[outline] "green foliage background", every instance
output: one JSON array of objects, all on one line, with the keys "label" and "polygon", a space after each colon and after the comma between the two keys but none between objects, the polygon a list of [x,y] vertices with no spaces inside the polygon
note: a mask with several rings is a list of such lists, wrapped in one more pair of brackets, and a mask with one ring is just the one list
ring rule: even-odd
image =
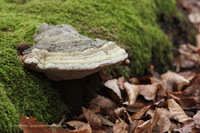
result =
[{"label": "green foliage background", "polygon": [[[172,60],[171,49],[171,45],[166,36],[159,27],[156,22],[161,12],[164,14],[166,21],[170,21],[174,16],[179,16],[176,9],[176,0],[110,0],[30,0],[0,0],[0,81],[1,82],[0,91],[2,91],[0,99],[4,104],[0,106],[4,115],[5,121],[11,124],[15,124],[19,121],[19,117],[13,121],[13,116],[17,117],[16,113],[28,116],[32,116],[41,122],[50,123],[58,121],[62,111],[61,100],[59,94],[53,90],[50,82],[44,75],[25,70],[23,68],[15,49],[20,42],[26,42],[32,44],[34,44],[33,40],[34,34],[38,24],[42,23],[55,24],[68,24],[74,27],[82,34],[92,38],[98,38],[115,42],[122,47],[126,49],[129,54],[129,58],[131,61],[131,66],[125,68],[119,67],[109,68],[107,71],[111,73],[117,69],[116,76],[140,76],[144,73],[150,60],[154,63],[155,67],[159,66],[166,70],[168,65]],[[0,131],[15,130],[5,126],[0,127]],[[12,117],[8,111],[12,112]],[[3,102],[5,98],[7,102]]]}]

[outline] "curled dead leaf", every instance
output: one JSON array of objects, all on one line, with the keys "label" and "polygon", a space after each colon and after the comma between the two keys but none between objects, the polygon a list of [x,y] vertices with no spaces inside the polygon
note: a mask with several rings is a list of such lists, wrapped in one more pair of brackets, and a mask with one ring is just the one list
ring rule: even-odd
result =
[{"label": "curled dead leaf", "polygon": [[108,91],[111,97],[114,101],[120,102],[121,98],[121,92],[117,83],[118,82],[117,79],[111,79],[113,80],[108,80],[107,83],[106,81],[104,85],[112,91]]},{"label": "curled dead leaf", "polygon": [[168,72],[161,75],[161,79],[165,79],[167,83],[167,88],[170,90],[168,91],[172,91],[172,87],[174,83],[175,84],[178,86],[178,91],[180,91],[181,90],[183,85],[185,85],[189,84],[189,80],[185,79],[182,75],[181,77],[180,75],[170,71],[166,71]]},{"label": "curled dead leaf", "polygon": [[135,85],[138,86],[140,90],[140,95],[141,93],[142,97],[143,95],[146,100],[154,100],[157,92],[158,86],[158,84],[156,83],[148,85]]},{"label": "curled dead leaf", "polygon": [[128,100],[128,105],[133,105],[135,102],[140,91],[140,90],[137,86],[129,84],[130,83],[126,82],[124,83],[124,87],[128,95],[129,101]]}]

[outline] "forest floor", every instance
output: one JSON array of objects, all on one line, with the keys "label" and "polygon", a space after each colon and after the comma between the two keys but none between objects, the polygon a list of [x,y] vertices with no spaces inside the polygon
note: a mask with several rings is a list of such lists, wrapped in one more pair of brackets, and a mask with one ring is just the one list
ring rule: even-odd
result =
[{"label": "forest floor", "polygon": [[[102,133],[106,132],[111,133],[138,133],[147,132],[149,133],[154,132],[158,133],[169,132],[176,132],[185,133],[189,132],[194,133],[200,132],[200,68],[199,70],[200,62],[200,34],[196,34],[196,46],[188,43],[186,44],[180,44],[175,51],[179,54],[176,54],[175,60],[172,65],[175,69],[175,71],[168,71],[162,75],[154,71],[154,66],[149,63],[148,70],[148,75],[138,78],[133,77],[129,79],[120,76],[118,79],[113,79],[103,74],[100,76],[103,80],[102,84],[103,86],[102,91],[105,91],[110,96],[106,97],[96,94],[96,97],[89,102],[87,107],[82,107],[82,114],[75,116],[70,121],[65,115],[59,123],[50,125],[38,122],[32,117],[21,116],[20,127],[25,133],[31,133],[35,132],[40,133],[51,133],[55,132],[60,133]],[[185,0],[178,3],[188,12],[188,18],[194,28],[199,29],[200,17],[200,2],[196,0],[189,2]]]}]

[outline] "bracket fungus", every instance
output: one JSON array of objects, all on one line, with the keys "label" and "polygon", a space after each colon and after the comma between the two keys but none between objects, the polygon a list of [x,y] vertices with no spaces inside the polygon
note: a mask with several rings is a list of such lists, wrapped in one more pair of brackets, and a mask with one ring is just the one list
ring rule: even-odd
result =
[{"label": "bracket fungus", "polygon": [[23,51],[23,54],[26,58],[24,62],[26,67],[35,71],[42,72],[47,75],[47,77],[55,81],[73,79],[77,79],[82,78],[93,73],[97,72],[106,67],[117,65],[125,63],[125,64],[129,63],[128,59],[128,55],[125,50],[116,45],[114,42],[110,42],[98,39],[91,39],[85,36],[80,35],[77,30],[73,27],[65,24],[57,25],[40,24],[39,27],[40,28],[36,35],[34,40],[37,44],[30,48]]}]

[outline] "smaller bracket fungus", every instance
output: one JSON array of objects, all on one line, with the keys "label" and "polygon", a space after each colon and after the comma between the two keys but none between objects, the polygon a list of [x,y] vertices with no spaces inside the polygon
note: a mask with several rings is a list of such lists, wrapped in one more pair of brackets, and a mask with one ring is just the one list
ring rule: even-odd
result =
[{"label": "smaller bracket fungus", "polygon": [[57,25],[40,24],[39,26],[40,30],[38,31],[34,40],[37,44],[30,48],[23,51],[23,54],[26,58],[24,62],[26,67],[36,71],[46,73],[47,77],[55,81],[73,79],[77,79],[82,78],[93,73],[97,72],[106,67],[117,65],[125,63],[125,64],[129,62],[128,59],[128,55],[125,50],[118,46],[113,42],[104,41],[99,39],[91,39],[85,36],[80,35],[77,30],[73,27],[65,24]]}]

